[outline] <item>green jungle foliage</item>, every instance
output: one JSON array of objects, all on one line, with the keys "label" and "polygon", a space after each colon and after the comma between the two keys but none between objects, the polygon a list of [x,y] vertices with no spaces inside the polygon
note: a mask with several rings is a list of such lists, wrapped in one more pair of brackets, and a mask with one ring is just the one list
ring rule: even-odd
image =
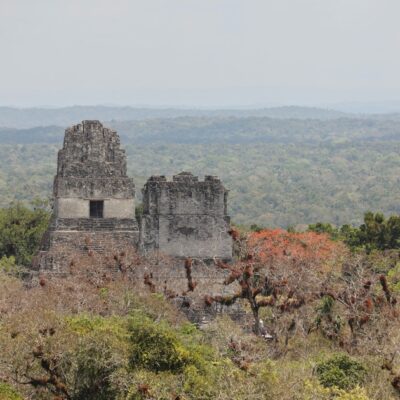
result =
[{"label": "green jungle foliage", "polygon": [[325,387],[331,387],[335,386],[341,389],[352,389],[357,386],[361,386],[364,382],[367,372],[364,366],[357,361],[353,360],[346,354],[340,354],[334,356],[327,360],[317,364],[316,371],[320,383]]},{"label": "green jungle foliage", "polygon": [[[329,234],[336,242],[322,235],[336,257],[324,259],[320,248],[318,261],[281,250],[276,236],[265,244],[275,257],[268,257],[258,264],[251,258],[237,261],[237,267],[253,263],[258,268],[265,267],[265,284],[252,300],[265,305],[256,316],[265,322],[259,336],[253,333],[254,317],[248,303],[237,299],[243,321],[221,315],[198,327],[189,322],[187,317],[194,309],[184,311],[171,300],[165,287],[152,294],[138,276],[156,261],[133,255],[132,264],[137,274],[132,278],[117,271],[110,277],[106,271],[77,258],[76,267],[63,277],[49,275],[34,277],[28,286],[20,277],[19,268],[29,265],[49,221],[51,207],[45,202],[15,203],[50,194],[58,150],[62,142],[63,128],[53,127],[18,130],[0,129],[0,208],[0,260],[0,400],[212,400],[395,400],[400,394],[399,322],[400,264],[400,214],[398,177],[400,170],[400,118],[346,118],[311,110],[322,119],[277,119],[289,110],[274,110],[276,119],[266,118],[264,114],[236,118],[223,114],[175,118],[161,119],[111,122],[121,135],[128,154],[129,171],[139,189],[151,174],[171,175],[185,169],[199,175],[212,174],[219,175],[230,190],[230,211],[235,221],[250,226],[251,231],[260,232],[263,226],[291,226],[295,232],[299,223],[310,230]],[[7,114],[27,127],[32,120],[41,121],[40,109],[24,119],[19,112]],[[197,290],[184,294],[192,299],[188,304],[204,305],[209,297]],[[78,116],[82,110],[75,107],[67,117]],[[63,118],[62,114],[52,113],[53,124]],[[302,250],[312,250],[315,244],[302,243]],[[244,280],[239,275],[238,284],[245,291]],[[117,111],[123,115],[132,115],[129,109]],[[147,110],[141,110],[142,115],[155,116]],[[247,238],[245,225],[239,235]],[[376,209],[383,213],[364,212]]]},{"label": "green jungle foliage", "polygon": [[[337,357],[330,344],[314,334],[306,339],[293,339],[293,344],[285,349],[290,355],[272,355],[273,344],[244,332],[228,318],[216,319],[205,330],[200,330],[176,315],[166,302],[154,303],[154,294],[139,298],[117,286],[108,286],[113,300],[107,302],[108,312],[103,308],[104,316],[97,315],[105,297],[94,298],[94,287],[75,287],[75,293],[81,295],[85,292],[88,300],[80,313],[76,313],[59,287],[73,282],[54,280],[48,289],[32,289],[28,294],[15,280],[0,274],[0,288],[20,297],[22,309],[0,318],[0,373],[13,380],[13,387],[0,383],[0,399],[15,400],[26,398],[32,399],[95,400],[168,400],[172,399],[203,400],[296,399],[300,400],[317,399],[368,400],[367,392],[374,393],[374,386],[365,386],[364,374],[384,381],[385,374],[374,366],[374,357],[367,361],[368,369],[361,367],[358,361]],[[46,299],[46,306],[33,312],[26,302],[27,296],[32,301]],[[317,365],[317,379],[313,375],[313,367],[321,352],[328,352],[333,356],[326,361]],[[121,302],[128,297],[132,306],[121,314],[115,301]],[[386,381],[378,395],[394,393]],[[25,396],[19,398],[17,390]],[[61,295],[62,305],[57,304]]]},{"label": "green jungle foliage", "polygon": [[37,250],[43,235],[48,226],[50,215],[47,204],[38,200],[32,203],[30,208],[19,203],[13,204],[6,208],[0,209],[0,269],[7,271],[11,270],[16,265],[21,266],[26,266],[30,264],[33,256]]},{"label": "green jungle foliage", "polygon": [[[17,256],[29,261],[37,245],[37,234],[46,227],[49,212],[39,201],[30,208],[16,204],[0,211],[6,222],[0,225],[0,237],[16,237],[13,255],[3,255],[0,262],[0,399],[65,400],[233,400],[395,400],[400,392],[399,325],[399,307],[397,302],[400,278],[399,250],[393,249],[389,252],[378,250],[382,234],[365,234],[376,249],[367,253],[361,245],[354,253],[340,243],[332,243],[339,253],[334,262],[319,260],[317,265],[324,264],[317,274],[310,273],[316,266],[312,259],[302,258],[309,273],[294,281],[304,292],[304,303],[295,303],[296,293],[293,289],[284,303],[281,299],[289,278],[285,273],[296,274],[301,264],[294,264],[295,253],[272,260],[269,278],[281,292],[274,293],[260,293],[258,301],[271,305],[261,310],[259,315],[265,322],[265,329],[273,335],[271,340],[253,333],[248,321],[233,321],[227,316],[220,316],[199,328],[189,322],[185,314],[170,301],[164,289],[152,294],[138,279],[149,261],[135,257],[134,264],[139,273],[132,279],[115,273],[110,280],[103,268],[96,271],[96,265],[80,268],[79,258],[75,261],[77,269],[66,276],[41,276],[26,285],[15,271]],[[388,221],[380,213],[366,215],[367,222],[354,230],[367,231]],[[205,293],[197,293],[193,291],[193,300],[202,305]],[[240,306],[251,321],[251,311],[244,301]],[[335,229],[321,224],[331,235]],[[317,289],[316,295],[309,292],[314,285]]]},{"label": "green jungle foliage", "polygon": [[5,383],[1,383],[0,381],[0,400],[23,400],[23,398],[9,385]]},{"label": "green jungle foliage", "polygon": [[364,216],[364,223],[357,228],[346,224],[337,228],[328,223],[322,223],[310,224],[308,228],[311,231],[329,234],[335,240],[340,239],[352,248],[362,247],[369,251],[377,249],[381,250],[390,249],[396,249],[400,248],[400,216],[393,215],[386,219],[383,213],[377,213],[367,212]]},{"label": "green jungle foliage", "polygon": [[162,324],[156,326],[147,318],[140,322],[136,320],[131,323],[130,330],[130,338],[132,345],[132,354],[130,362],[133,368],[145,368],[154,371],[166,371],[179,372],[183,370],[184,366],[194,364],[192,357],[188,349],[180,345],[179,341],[175,333]]},{"label": "green jungle foliage", "polygon": [[[201,177],[206,174],[218,175],[230,191],[229,200],[229,211],[236,224],[285,227],[324,221],[337,225],[350,224],[361,224],[365,211],[378,209],[387,214],[400,214],[400,186],[397,181],[400,174],[400,119],[364,119],[348,118],[325,120],[215,117],[181,117],[181,118],[112,122],[108,124],[117,129],[128,155],[128,173],[135,181],[140,202],[140,189],[149,177],[157,174],[170,176],[184,170],[188,170]],[[24,130],[0,130],[0,205],[4,207],[14,200],[29,200],[37,196],[46,197],[50,195],[56,170],[57,150],[62,146],[63,128],[35,128]]]}]

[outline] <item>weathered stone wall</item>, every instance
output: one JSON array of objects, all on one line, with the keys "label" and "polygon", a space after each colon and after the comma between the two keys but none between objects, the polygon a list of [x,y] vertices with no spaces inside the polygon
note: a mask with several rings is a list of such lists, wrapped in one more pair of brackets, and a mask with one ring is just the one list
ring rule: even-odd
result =
[{"label": "weathered stone wall", "polygon": [[[120,141],[116,131],[106,128],[98,121],[83,121],[82,123],[66,129],[63,148],[59,151],[58,158],[57,177],[91,178],[96,177],[104,178],[109,177],[126,177],[126,160],[125,151],[120,148]],[[120,189],[127,190],[132,189],[128,187],[121,187]]]},{"label": "weathered stone wall", "polygon": [[104,202],[104,218],[113,218],[124,219],[128,218],[135,220],[135,213],[134,204],[132,199],[117,199],[114,198],[110,199],[106,199]]},{"label": "weathered stone wall", "polygon": [[227,213],[227,192],[220,180],[212,176],[206,176],[203,182],[189,173],[184,172],[173,177],[173,181],[168,181],[164,176],[152,177],[148,180],[143,190],[143,214],[140,232],[140,245],[142,250],[146,252],[158,251],[172,256],[183,257],[190,257],[206,259],[216,258],[230,259],[232,255],[232,240],[228,233],[229,229],[230,219]]},{"label": "weathered stone wall", "polygon": [[[140,222],[140,235],[134,207],[135,189],[133,181],[126,174],[126,156],[115,131],[105,128],[97,121],[84,121],[66,130],[63,147],[59,152],[57,171],[54,181],[54,212],[49,228],[43,238],[41,248],[33,263],[33,268],[41,274],[55,274],[94,273],[109,277],[124,273],[124,278],[132,279],[139,289],[150,290],[143,277],[150,276],[157,292],[162,292],[184,310],[192,320],[201,323],[214,313],[221,312],[224,307],[215,303],[210,307],[205,307],[204,296],[230,294],[239,289],[233,285],[223,285],[227,272],[206,261],[215,258],[230,260],[232,256],[232,240],[229,234],[230,219],[227,213],[227,191],[217,177],[207,176],[201,181],[190,173],[181,173],[169,181],[163,176],[149,178],[143,190],[143,216]],[[196,290],[190,291],[185,263],[187,257],[192,257],[191,276]],[[90,214],[90,204],[91,200],[102,201],[102,216]],[[239,306],[224,310],[236,316],[242,312]],[[138,253],[138,246],[143,254]]]},{"label": "weathered stone wall", "polygon": [[[75,203],[98,199],[103,200],[118,199],[129,200],[129,205],[125,204],[134,210],[135,187],[132,179],[127,176],[125,151],[120,148],[120,141],[117,132],[103,127],[99,121],[84,121],[81,123],[65,130],[64,144],[58,155],[57,175],[54,180],[54,196],[56,200],[61,199],[73,203],[72,199],[80,199]],[[112,212],[118,208],[110,206],[108,214],[109,217],[113,217]],[[63,210],[61,203],[58,209]],[[68,217],[74,218],[68,212]]]},{"label": "weathered stone wall", "polygon": [[[90,250],[95,250],[99,253],[108,253],[112,251],[124,251],[137,248],[139,234],[137,222],[135,216],[135,187],[132,179],[127,176],[125,151],[120,148],[120,141],[116,132],[103,126],[99,121],[83,121],[82,123],[69,128],[65,132],[63,148],[58,152],[58,163],[53,190],[55,202],[53,216],[49,229],[44,238],[36,263],[36,267],[42,270],[51,270],[59,272],[67,270],[71,259]],[[99,218],[90,218],[90,200],[103,200],[103,216]],[[91,243],[88,248],[87,240]]]},{"label": "weathered stone wall", "polygon": [[[200,182],[197,177],[185,172],[174,176],[171,182],[162,176],[149,178],[143,190],[143,216],[140,222],[140,232],[135,216],[134,200],[135,196],[135,187],[132,179],[127,176],[125,151],[120,148],[120,141],[117,132],[102,126],[99,121],[85,121],[66,130],[63,147],[58,154],[57,174],[54,180],[54,191],[55,205],[51,225],[43,240],[40,254],[36,263],[39,269],[61,271],[68,266],[69,260],[75,255],[89,250],[86,242],[90,237],[91,249],[108,257],[111,248],[119,251],[134,250],[139,246],[145,254],[158,253],[181,258],[189,257],[206,260],[216,257],[228,260],[232,258],[232,241],[229,233],[230,219],[227,213],[227,191],[217,177],[207,176]],[[90,215],[90,201],[101,201],[103,211],[101,216],[94,214]],[[174,271],[165,271],[172,276]]]},{"label": "weathered stone wall", "polygon": [[91,230],[93,231],[84,230],[78,231],[50,230],[46,241],[33,262],[33,268],[43,273],[47,272],[64,274],[69,272],[71,266],[77,266],[83,268],[87,267],[86,263],[82,263],[82,257],[95,257],[95,269],[108,268],[110,265],[115,266],[114,257],[123,252],[131,251],[136,248],[137,238],[135,232],[131,230],[110,232],[106,230],[101,231]]},{"label": "weathered stone wall", "polygon": [[56,198],[54,201],[54,211],[55,215],[59,218],[89,218],[89,203],[86,199],[74,198]]},{"label": "weathered stone wall", "polygon": [[[71,198],[57,198],[55,201],[54,208],[56,215],[60,218],[89,218],[89,199]],[[104,218],[135,218],[134,204],[133,199],[104,199]]]},{"label": "weathered stone wall", "polygon": [[[47,264],[42,264],[40,271],[40,276],[59,274],[63,276],[69,275],[82,276],[82,279],[100,283],[112,279],[122,279],[125,283],[132,282],[135,293],[149,292],[151,290],[162,294],[185,313],[192,322],[202,325],[207,323],[214,317],[222,313],[227,314],[243,323],[246,318],[246,314],[239,301],[233,305],[227,306],[214,302],[210,307],[205,303],[205,296],[211,296],[232,295],[241,289],[236,282],[228,286],[223,283],[230,271],[218,268],[212,263],[207,263],[200,260],[193,260],[191,268],[191,281],[195,289],[190,291],[185,265],[187,261],[163,255],[155,255],[145,258],[133,250],[129,244],[130,238],[120,231],[111,241],[108,233],[94,232],[90,234],[81,232],[74,236],[57,233],[53,241],[53,248],[45,257]],[[155,287],[151,288],[145,282],[146,275]],[[99,249],[97,243],[102,243],[103,247]],[[39,252],[37,260],[42,256]],[[252,325],[250,320],[247,325]]]}]

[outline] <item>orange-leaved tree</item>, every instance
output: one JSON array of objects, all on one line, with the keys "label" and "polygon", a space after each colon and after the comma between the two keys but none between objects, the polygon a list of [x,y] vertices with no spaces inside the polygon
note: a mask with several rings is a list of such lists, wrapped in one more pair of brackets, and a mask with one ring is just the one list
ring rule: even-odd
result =
[{"label": "orange-leaved tree", "polygon": [[274,307],[278,312],[283,313],[302,307],[309,302],[321,298],[329,289],[331,279],[335,272],[336,260],[341,254],[343,248],[341,244],[333,242],[327,235],[311,232],[293,233],[280,229],[274,229],[240,235],[235,230],[231,230],[231,235],[235,242],[237,260],[230,265],[219,260],[215,260],[217,267],[226,270],[228,274],[224,282],[225,285],[237,284],[237,289],[233,295],[206,295],[205,300],[206,304],[210,305],[214,302],[230,305],[243,298],[250,306],[254,319],[254,331],[257,335],[262,333],[262,328],[260,324],[259,311],[261,307]]},{"label": "orange-leaved tree", "polygon": [[257,257],[259,261],[270,263],[293,261],[303,261],[309,263],[323,263],[328,260],[332,260],[336,255],[338,250],[338,244],[332,241],[327,234],[323,234],[314,232],[291,232],[281,229],[266,229],[262,231],[251,233],[248,237],[249,246],[251,250]]}]

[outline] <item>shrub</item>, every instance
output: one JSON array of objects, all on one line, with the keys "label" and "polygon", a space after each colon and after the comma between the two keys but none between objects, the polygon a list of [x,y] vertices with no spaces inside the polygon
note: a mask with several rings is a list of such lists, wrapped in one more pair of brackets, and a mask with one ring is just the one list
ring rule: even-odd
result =
[{"label": "shrub", "polygon": [[320,383],[325,387],[335,387],[346,390],[351,389],[363,383],[366,375],[366,370],[363,365],[344,354],[340,354],[317,364],[316,371]]},{"label": "shrub", "polygon": [[387,274],[390,287],[391,290],[397,293],[400,293],[400,263],[396,263],[396,264],[393,268],[389,270],[388,274]]},{"label": "shrub", "polygon": [[369,398],[365,390],[365,389],[358,387],[358,386],[348,391],[334,387],[327,388],[322,386],[316,382],[311,381],[307,380],[305,383],[305,390],[303,400],[333,400],[331,399],[340,400],[369,400]]},{"label": "shrub", "polygon": [[5,383],[1,383],[0,381],[0,400],[23,400],[23,399],[12,387]]},{"label": "shrub", "polygon": [[35,203],[33,210],[21,204],[12,204],[9,208],[0,209],[0,258],[14,256],[16,265],[30,265],[33,256],[36,252],[43,235],[47,228],[50,216],[50,213],[42,206]]},{"label": "shrub", "polygon": [[6,257],[8,256],[4,256],[0,258],[0,271],[4,272],[11,275],[18,275],[20,268],[16,265],[16,261],[14,256]]},{"label": "shrub", "polygon": [[66,381],[70,382],[68,389],[72,400],[104,400],[117,398],[123,389],[124,385],[118,385],[115,381],[118,377],[123,378],[128,365],[128,360],[124,355],[127,349],[127,341],[128,335],[124,319],[116,317],[107,318],[99,317],[91,317],[86,314],[67,318],[68,327],[76,334],[70,338],[74,345],[69,351],[64,353],[62,360],[62,370],[68,372]]},{"label": "shrub", "polygon": [[180,342],[175,332],[165,324],[157,324],[146,317],[132,319],[129,329],[130,333],[131,349],[131,366],[135,368],[144,368],[153,371],[164,371],[179,372],[183,370],[184,366],[190,362],[190,357],[189,353]]},{"label": "shrub", "polygon": [[119,394],[119,390],[113,383],[113,375],[120,372],[118,371],[123,368],[123,363],[118,356],[114,355],[114,350],[109,343],[98,338],[94,341],[92,337],[90,340],[83,340],[79,350],[73,354],[75,364],[74,371],[76,379],[75,379],[71,396],[73,400],[106,400],[115,398]]},{"label": "shrub", "polygon": [[190,365],[185,368],[184,373],[184,391],[192,397],[196,399],[215,399],[215,388],[213,384],[214,383],[208,376],[201,374],[197,368],[193,365]]},{"label": "shrub", "polygon": [[[130,381],[129,379],[130,386],[124,399],[128,400],[161,399],[169,400],[182,398],[184,397],[180,397],[183,392],[181,375],[173,374],[169,372],[154,372],[143,369],[135,370],[135,373],[130,375]],[[185,397],[185,400],[191,399]]]}]

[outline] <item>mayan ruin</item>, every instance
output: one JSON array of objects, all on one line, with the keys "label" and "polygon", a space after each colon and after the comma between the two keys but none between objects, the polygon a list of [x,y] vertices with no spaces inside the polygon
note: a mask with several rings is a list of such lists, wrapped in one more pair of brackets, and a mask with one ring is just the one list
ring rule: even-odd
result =
[{"label": "mayan ruin", "polygon": [[227,233],[229,229],[230,220],[227,214],[227,200],[228,192],[217,177],[211,176],[205,176],[204,182],[186,171],[174,176],[172,181],[167,181],[166,176],[153,176],[147,182],[143,190],[143,214],[140,232],[142,250],[146,251],[157,250],[173,256],[207,259],[217,258],[228,259],[232,258],[232,245],[231,238]]},{"label": "mayan ruin", "polygon": [[120,147],[120,140],[117,132],[105,127],[98,121],[87,120],[79,124],[66,129],[63,147],[58,154],[58,165],[53,188],[54,208],[50,226],[43,239],[40,251],[34,266],[43,271],[64,272],[69,261],[68,255],[91,252],[106,253],[111,250],[120,252],[134,249],[146,254],[157,252],[170,256],[181,258],[190,257],[205,260],[217,258],[227,260],[232,259],[232,240],[229,234],[230,219],[227,213],[227,200],[228,192],[217,177],[207,175],[203,182],[189,172],[183,172],[174,176],[172,181],[168,181],[164,176],[153,176],[147,182],[143,190],[143,214],[138,222],[135,216],[135,186],[133,180],[127,176],[126,157],[125,151]]}]

